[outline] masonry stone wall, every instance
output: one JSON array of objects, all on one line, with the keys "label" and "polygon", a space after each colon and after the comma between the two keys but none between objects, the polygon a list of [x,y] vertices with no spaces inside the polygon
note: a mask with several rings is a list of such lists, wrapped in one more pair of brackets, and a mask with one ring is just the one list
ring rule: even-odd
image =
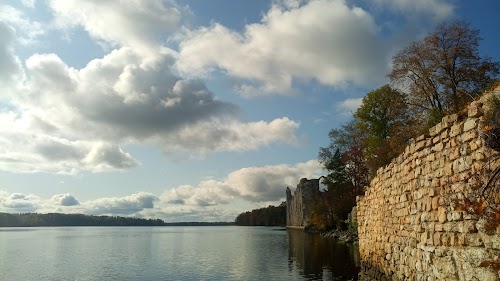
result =
[{"label": "masonry stone wall", "polygon": [[305,178],[302,178],[296,188],[292,196],[291,189],[287,187],[286,193],[287,207],[287,227],[292,228],[306,228],[312,226],[313,220],[314,212],[312,211],[320,195],[319,186],[319,179],[313,179],[309,180]]},{"label": "masonry stone wall", "polygon": [[[490,174],[500,163],[497,159],[498,154],[485,146],[480,134],[481,128],[482,102],[473,102],[465,112],[444,117],[440,123],[418,138],[406,148],[404,152],[387,166],[379,169],[364,196],[357,199],[357,212],[361,265],[360,280],[500,280],[500,272],[484,267],[485,260],[496,261],[500,260],[500,226],[492,233],[485,230],[485,219],[466,210],[461,211],[454,206],[458,202],[462,202],[473,194],[477,179],[474,175],[483,173]],[[500,204],[498,189],[496,193],[489,196],[489,205]]]}]

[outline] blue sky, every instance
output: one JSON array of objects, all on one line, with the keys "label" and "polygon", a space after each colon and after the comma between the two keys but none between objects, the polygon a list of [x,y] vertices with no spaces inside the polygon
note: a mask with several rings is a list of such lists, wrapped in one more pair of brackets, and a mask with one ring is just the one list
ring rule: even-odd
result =
[{"label": "blue sky", "polygon": [[499,34],[495,20],[500,4],[497,0],[471,1],[434,0],[418,1],[401,0],[231,1],[152,0],[148,1],[6,0],[0,7],[0,212],[60,212],[161,218],[167,221],[232,221],[239,212],[282,202],[287,186],[294,187],[302,177],[315,178],[325,173],[317,161],[319,147],[328,145],[328,131],[346,122],[368,92],[386,84],[392,56],[411,42],[423,38],[440,22],[464,18],[481,31],[481,54],[499,61]]}]

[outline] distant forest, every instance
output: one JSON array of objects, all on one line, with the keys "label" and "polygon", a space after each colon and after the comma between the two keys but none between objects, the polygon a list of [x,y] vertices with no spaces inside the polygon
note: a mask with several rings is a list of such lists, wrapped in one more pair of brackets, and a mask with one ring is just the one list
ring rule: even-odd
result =
[{"label": "distant forest", "polygon": [[18,214],[0,213],[0,227],[31,227],[54,226],[206,226],[229,225],[235,225],[231,222],[183,222],[167,223],[160,219],[148,219],[113,216],[94,216],[79,214],[73,214],[51,213],[46,214],[30,213]]},{"label": "distant forest", "polygon": [[248,212],[242,213],[238,215],[235,221],[236,225],[247,226],[286,226],[286,202],[282,202],[279,206],[269,206],[264,208],[256,209]]}]

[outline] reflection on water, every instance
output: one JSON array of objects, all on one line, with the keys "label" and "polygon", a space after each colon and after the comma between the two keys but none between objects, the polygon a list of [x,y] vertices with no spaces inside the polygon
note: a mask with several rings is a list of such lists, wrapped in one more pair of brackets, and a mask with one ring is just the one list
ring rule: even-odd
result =
[{"label": "reflection on water", "polygon": [[302,276],[309,280],[357,280],[357,275],[359,271],[359,253],[357,247],[352,244],[342,244],[333,239],[314,234],[307,234],[300,230],[288,230],[289,248],[289,269],[298,268]]},{"label": "reflection on water", "polygon": [[103,281],[114,280],[121,281],[196,280],[232,281],[237,280],[271,280],[275,281],[304,280],[346,280],[356,277],[357,269],[353,262],[356,256],[353,248],[316,235],[305,234],[301,231],[278,231],[274,228],[264,227],[240,227],[236,226],[214,227],[71,227],[49,228],[0,228],[0,281],[58,281],[63,280],[86,281]]}]

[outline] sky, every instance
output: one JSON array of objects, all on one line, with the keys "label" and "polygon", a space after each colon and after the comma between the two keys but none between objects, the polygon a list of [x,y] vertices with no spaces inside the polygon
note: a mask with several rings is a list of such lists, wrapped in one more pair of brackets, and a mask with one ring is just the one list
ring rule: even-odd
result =
[{"label": "sky", "polygon": [[481,54],[500,62],[500,36],[496,19],[500,4],[497,0],[466,1],[452,0],[311,0],[240,1],[228,0],[195,1],[191,0],[5,0],[0,3],[0,213],[55,212],[159,218],[168,222],[185,221],[233,221],[238,213],[261,207],[278,204],[285,199],[285,187],[294,188],[301,178],[316,178],[326,174],[317,160],[319,148],[329,144],[328,131],[348,122],[366,94],[388,83],[392,57],[413,41],[421,40],[441,22],[463,19],[479,30],[483,39],[479,49]]}]

